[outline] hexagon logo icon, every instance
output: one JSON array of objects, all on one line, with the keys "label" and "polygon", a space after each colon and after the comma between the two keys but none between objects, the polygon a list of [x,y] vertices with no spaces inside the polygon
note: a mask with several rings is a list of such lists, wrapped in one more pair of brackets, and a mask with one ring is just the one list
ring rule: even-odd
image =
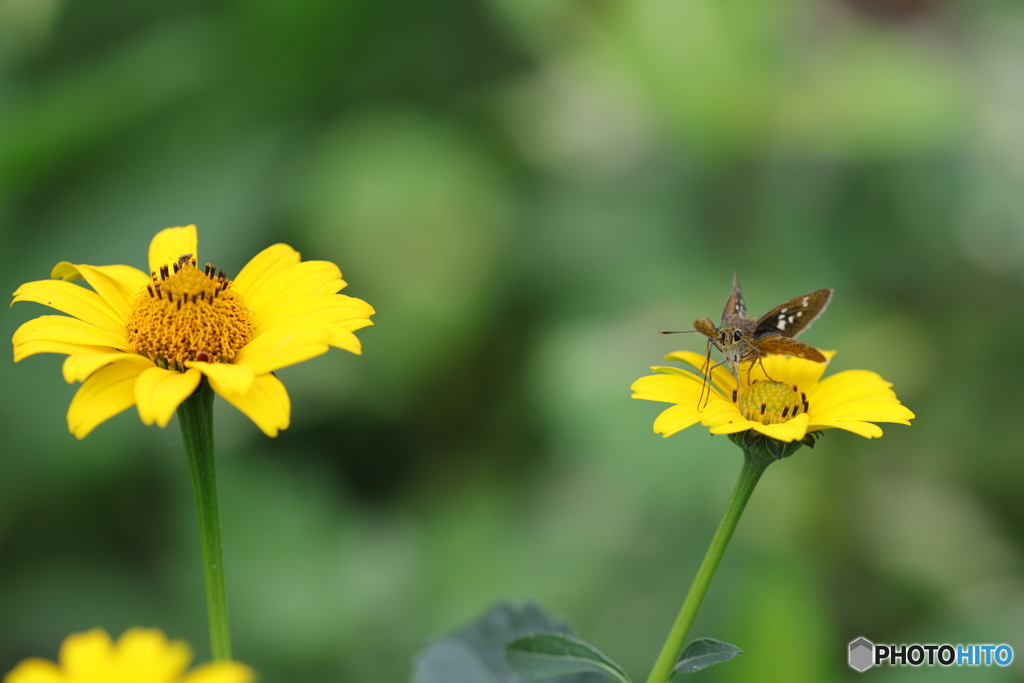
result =
[{"label": "hexagon logo icon", "polygon": [[860,637],[849,643],[849,657],[848,662],[850,667],[861,673],[874,665],[873,656],[874,644],[863,637]]}]

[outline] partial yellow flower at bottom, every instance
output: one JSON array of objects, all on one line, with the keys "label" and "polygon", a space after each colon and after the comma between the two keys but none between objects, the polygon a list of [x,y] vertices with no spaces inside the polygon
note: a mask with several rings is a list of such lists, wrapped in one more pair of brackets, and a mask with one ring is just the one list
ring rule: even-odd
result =
[{"label": "partial yellow flower at bottom", "polygon": [[3,678],[3,683],[250,683],[255,680],[255,674],[247,665],[234,662],[216,662],[204,664],[189,672],[185,672],[192,659],[190,648],[182,641],[169,641],[160,630],[134,628],[125,632],[115,644],[107,633],[100,628],[67,636],[60,649],[59,663],[37,658],[25,659]]},{"label": "partial yellow flower at bottom", "polygon": [[[659,374],[639,378],[632,386],[634,398],[677,404],[662,412],[655,420],[654,431],[666,437],[700,422],[713,434],[733,434],[751,430],[780,442],[802,441],[812,431],[839,428],[870,438],[882,436],[882,430],[874,422],[889,422],[909,425],[914,414],[900,403],[888,382],[876,373],[863,370],[848,370],[821,379],[828,364],[785,355],[769,355],[762,358],[763,363],[745,364],[739,368],[741,387],[734,376],[724,365],[711,371],[710,385],[703,376],[674,367],[656,366],[651,368]],[[707,358],[699,353],[680,351],[666,356],[666,360],[679,360],[701,371]],[[824,351],[830,361],[835,351]]]},{"label": "partial yellow flower at bottom", "polygon": [[[300,254],[286,244],[275,244],[256,255],[232,280],[211,265],[199,267],[197,230],[194,225],[163,230],[154,237],[149,248],[149,275],[128,265],[94,266],[62,262],[53,268],[51,279],[26,283],[17,289],[12,303],[32,300],[68,315],[46,315],[24,323],[13,336],[15,362],[37,353],[67,354],[62,370],[66,382],[83,382],[67,412],[69,430],[82,439],[101,423],[135,404],[142,422],[165,427],[180,404],[194,392],[205,377],[214,391],[250,418],[266,435],[273,436],[290,424],[290,398],[273,371],[325,353],[331,346],[361,354],[361,344],[353,332],[370,324],[374,309],[364,301],[337,293],[346,285],[336,264],[324,261],[301,261]],[[71,283],[83,279],[92,289]]]}]

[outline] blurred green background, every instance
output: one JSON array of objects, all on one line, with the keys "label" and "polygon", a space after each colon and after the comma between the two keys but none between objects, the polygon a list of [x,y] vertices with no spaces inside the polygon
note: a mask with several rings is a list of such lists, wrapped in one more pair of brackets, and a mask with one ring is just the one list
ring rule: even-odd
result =
[{"label": "blurred green background", "polygon": [[[700,338],[656,335],[720,312],[736,269],[753,314],[815,288],[835,287],[834,302],[803,340],[839,352],[832,368],[880,371],[918,418],[874,441],[837,431],[769,470],[753,497],[692,632],[737,643],[747,654],[694,679],[719,682],[855,680],[846,663],[846,643],[860,635],[878,642],[1010,643],[1024,660],[1024,464],[1020,444],[1024,261],[1024,6],[1010,1],[870,0],[460,0],[157,2],[0,0],[0,240],[4,291],[46,276],[57,261],[145,266],[147,243],[162,227],[198,223],[201,258],[235,274],[253,254],[277,240],[341,266],[350,288],[379,310],[360,357],[338,351],[280,372],[293,400],[292,427],[272,441],[219,398],[216,417],[227,575],[236,654],[268,681],[391,683],[407,679],[411,658],[429,639],[464,624],[499,599],[536,599],[644,680],[722,512],[741,462],[734,445],[697,427],[665,440],[650,431],[661,404],[629,400],[629,384],[674,349],[704,350]],[[145,427],[130,410],[78,442],[66,431],[65,414],[74,390],[60,379],[60,356],[0,364],[0,672],[29,655],[53,657],[66,634],[99,625],[116,635],[132,625],[158,626],[208,657],[195,521],[178,429]],[[877,681],[1022,681],[1020,661],[1008,669],[882,669],[870,673]],[[46,308],[21,303],[0,320],[5,335]]]}]

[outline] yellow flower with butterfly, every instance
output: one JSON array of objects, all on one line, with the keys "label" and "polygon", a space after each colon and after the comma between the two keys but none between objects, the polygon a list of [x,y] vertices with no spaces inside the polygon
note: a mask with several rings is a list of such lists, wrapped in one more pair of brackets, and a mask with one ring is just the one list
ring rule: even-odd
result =
[{"label": "yellow flower with butterfly", "polygon": [[[824,352],[795,339],[822,314],[832,298],[832,289],[819,289],[776,306],[756,320],[748,315],[738,280],[734,275],[733,287],[725,305],[720,326],[703,317],[694,321],[695,330],[709,337],[707,355],[681,350],[665,357],[691,366],[696,372],[670,366],[654,366],[655,375],[645,376],[632,384],[635,398],[676,404],[661,413],[654,422],[654,431],[667,437],[700,422],[713,434],[734,434],[751,430],[777,442],[813,444],[810,432],[837,427],[870,438],[881,436],[883,431],[874,422],[909,424],[914,414],[899,402],[889,383],[873,372],[860,370],[846,371],[821,379],[835,351]],[[712,346],[722,352],[724,360],[711,367],[710,354]]]},{"label": "yellow flower with butterfly", "polygon": [[[674,663],[680,658],[688,631],[750,496],[768,465],[796,452],[803,445],[813,447],[820,430],[839,428],[870,438],[882,436],[878,422],[909,424],[915,415],[898,400],[889,383],[873,371],[849,370],[823,377],[835,351],[822,351],[795,339],[819,317],[832,299],[832,289],[821,289],[794,298],[768,311],[756,320],[748,315],[736,275],[718,327],[708,318],[696,319],[693,330],[708,336],[707,354],[680,350],[665,357],[689,365],[691,370],[673,366],[653,366],[656,374],[643,377],[632,383],[633,398],[673,404],[656,418],[653,431],[666,437],[701,422],[713,434],[725,434],[742,449],[745,461],[727,508],[647,681],[651,683],[663,683],[672,677]],[[712,347],[723,353],[723,361],[711,365]]]},{"label": "yellow flower with butterfly", "polygon": [[[802,441],[813,431],[838,428],[870,438],[883,435],[876,421],[909,425],[914,414],[899,402],[889,383],[876,373],[864,370],[847,370],[822,379],[828,365],[798,357],[773,354],[743,363],[736,375],[722,367],[714,368],[706,378],[701,372],[706,363],[704,355],[687,351],[679,351],[666,356],[666,360],[682,361],[695,371],[669,366],[653,366],[656,374],[639,378],[632,386],[633,398],[672,403],[654,421],[654,431],[667,437],[700,422],[713,434],[731,434],[751,430],[780,442]],[[821,352],[826,361],[831,360],[835,351]]]}]

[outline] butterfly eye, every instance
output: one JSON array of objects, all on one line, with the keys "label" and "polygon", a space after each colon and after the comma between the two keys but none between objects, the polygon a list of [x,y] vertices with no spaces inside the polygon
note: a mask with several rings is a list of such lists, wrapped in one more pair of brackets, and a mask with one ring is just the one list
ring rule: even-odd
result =
[{"label": "butterfly eye", "polygon": [[742,337],[742,332],[739,330],[734,330],[733,334],[733,338],[734,342],[738,342],[741,341]]}]

